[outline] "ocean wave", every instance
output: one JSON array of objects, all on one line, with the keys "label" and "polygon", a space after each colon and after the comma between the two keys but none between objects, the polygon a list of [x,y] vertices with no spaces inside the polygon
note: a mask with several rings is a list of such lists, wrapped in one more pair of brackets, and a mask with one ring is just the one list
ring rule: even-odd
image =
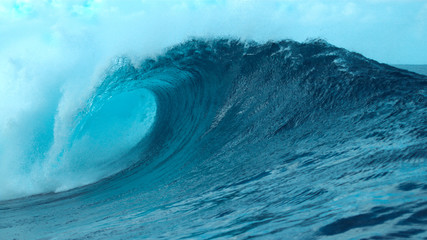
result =
[{"label": "ocean wave", "polygon": [[[0,236],[29,239],[33,236],[60,239],[77,238],[111,239],[148,238],[245,238],[256,237],[298,239],[333,238],[407,237],[425,235],[426,159],[426,91],[427,77],[383,64],[317,39],[301,43],[289,40],[260,43],[231,39],[193,39],[170,48],[163,54],[137,62],[126,57],[117,58],[103,74],[102,80],[66,120],[56,118],[55,132],[62,133],[44,144],[30,172],[31,191],[23,191],[8,196],[32,196],[0,202]],[[5,194],[13,187],[2,185],[0,193]],[[16,228],[31,229],[16,234]]]}]

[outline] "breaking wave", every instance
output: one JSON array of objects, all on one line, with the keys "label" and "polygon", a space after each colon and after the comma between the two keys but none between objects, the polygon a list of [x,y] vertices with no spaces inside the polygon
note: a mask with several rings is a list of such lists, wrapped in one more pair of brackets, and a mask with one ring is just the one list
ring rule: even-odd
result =
[{"label": "breaking wave", "polygon": [[427,77],[379,63],[321,40],[313,40],[302,43],[289,40],[262,44],[230,39],[195,39],[176,45],[157,57],[137,61],[124,57],[116,59],[104,73],[102,79],[73,110],[61,115],[53,111],[31,121],[40,121],[39,130],[29,142],[26,155],[15,155],[12,149],[0,148],[0,155],[25,160],[14,169],[3,169],[1,173],[9,172],[10,184],[0,187],[0,197],[4,199],[24,197],[0,202],[0,237],[26,239],[36,236],[58,239],[71,239],[188,238],[243,238],[258,237],[295,239],[328,238],[334,239],[426,236],[427,174],[426,155],[426,93]]}]

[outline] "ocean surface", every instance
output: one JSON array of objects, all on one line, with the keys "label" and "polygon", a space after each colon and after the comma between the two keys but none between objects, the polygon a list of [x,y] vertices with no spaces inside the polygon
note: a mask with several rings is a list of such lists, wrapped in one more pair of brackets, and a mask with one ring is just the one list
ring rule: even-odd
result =
[{"label": "ocean surface", "polygon": [[412,64],[406,64],[408,65],[402,64],[398,64],[396,65],[392,65],[398,68],[404,69],[410,71],[420,74],[425,75],[427,75],[427,65],[423,65],[419,64],[420,65]]},{"label": "ocean surface", "polygon": [[[0,239],[349,239],[427,239],[427,73],[414,69],[405,70],[377,62],[320,40],[313,40],[301,43],[289,40],[261,43],[229,39],[196,39],[181,43],[152,58],[135,61],[124,57],[118,58],[105,70],[101,83],[90,95],[78,114],[66,116],[72,120],[58,127],[68,134],[48,138],[55,119],[32,119],[43,123],[45,131],[33,139],[36,156],[21,169],[22,176],[31,176],[27,183],[24,177],[11,179],[15,185],[1,187],[0,198]],[[25,184],[27,189],[15,187]]]}]

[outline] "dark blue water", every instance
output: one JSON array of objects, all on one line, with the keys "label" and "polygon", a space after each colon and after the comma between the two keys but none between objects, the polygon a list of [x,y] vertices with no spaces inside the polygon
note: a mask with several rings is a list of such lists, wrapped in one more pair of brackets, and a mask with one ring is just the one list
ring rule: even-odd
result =
[{"label": "dark blue water", "polygon": [[[105,73],[103,82],[95,91],[86,108],[77,117],[69,149],[59,156],[74,160],[68,166],[70,186],[81,186],[64,192],[49,192],[0,202],[0,239],[258,239],[427,239],[427,125],[426,76],[382,64],[319,40],[302,43],[286,41],[261,44],[224,39],[220,40],[192,40],[172,48],[156,58],[143,60],[136,65],[126,58],[119,58]],[[103,147],[104,141],[112,139],[120,146]],[[104,155],[117,158],[104,161]],[[84,185],[86,177],[92,184]],[[61,167],[65,179],[68,175]]]}]

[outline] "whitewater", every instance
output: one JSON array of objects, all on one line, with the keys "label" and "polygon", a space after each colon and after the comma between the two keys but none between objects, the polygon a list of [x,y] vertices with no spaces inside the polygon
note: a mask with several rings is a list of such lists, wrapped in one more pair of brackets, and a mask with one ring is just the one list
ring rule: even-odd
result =
[{"label": "whitewater", "polygon": [[[140,20],[153,19],[163,11],[173,15],[177,9],[184,14],[172,19],[184,19],[196,6],[159,9],[148,3],[149,11],[125,16],[114,8],[102,8],[103,12],[96,15],[93,10],[103,1],[90,1],[78,7],[68,8],[57,3],[57,13],[68,16],[52,26],[49,22],[57,15],[46,14],[47,21],[39,23],[37,14],[46,13],[49,8],[17,2],[14,6],[14,19],[2,20],[29,31],[16,33],[8,24],[1,27],[3,35],[0,63],[0,239],[334,239],[427,239],[427,165],[426,160],[427,76],[385,64],[317,38],[299,41],[272,36],[265,27],[253,37],[239,25],[226,27],[231,17],[225,21],[209,19],[209,34],[202,31],[206,25],[196,23],[191,30],[175,29],[172,20],[166,20],[165,31]],[[272,20],[264,13],[260,22],[252,22],[260,26]],[[29,25],[20,18],[34,18]],[[129,13],[132,5],[123,4]],[[259,12],[253,5],[248,11]],[[213,8],[215,14],[224,9]],[[232,6],[224,16],[235,10]],[[158,35],[146,36],[147,31]]]}]

